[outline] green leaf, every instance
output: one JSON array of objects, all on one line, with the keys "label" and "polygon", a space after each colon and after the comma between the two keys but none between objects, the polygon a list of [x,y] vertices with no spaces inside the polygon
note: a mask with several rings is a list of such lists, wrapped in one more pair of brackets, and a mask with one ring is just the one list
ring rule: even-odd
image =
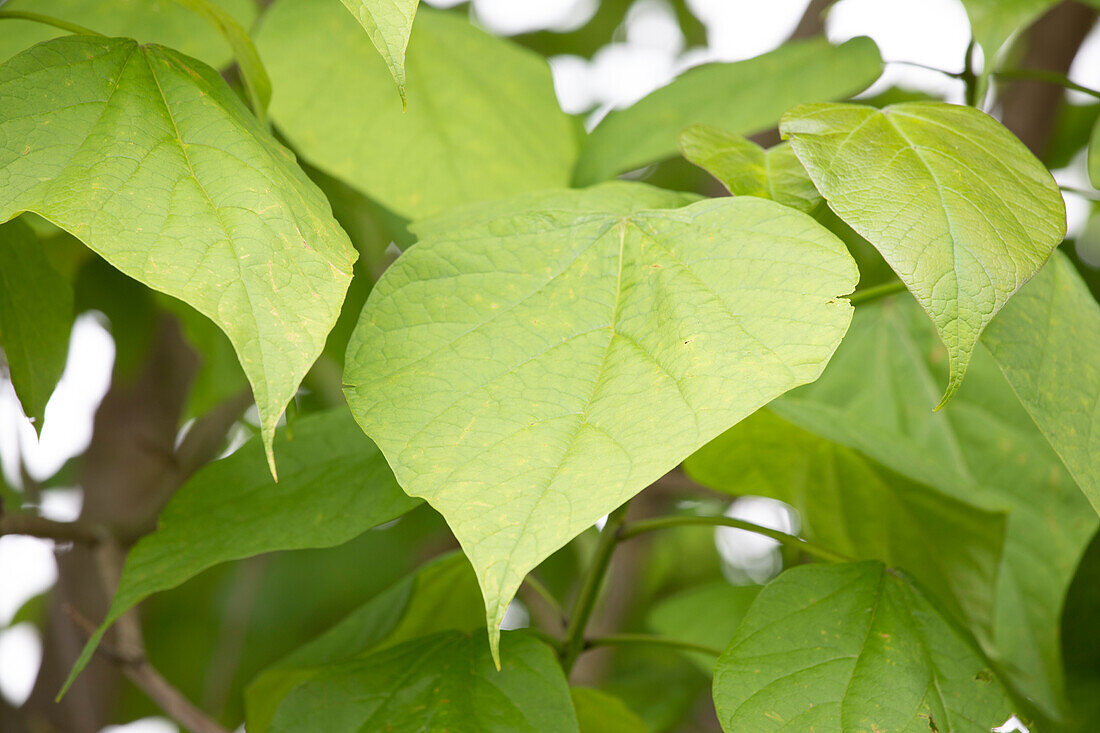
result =
[{"label": "green leaf", "polygon": [[1068,258],[1059,253],[1011,302],[989,328],[983,340],[1021,402],[1095,508],[1100,512],[1100,307]]},{"label": "green leaf", "polygon": [[[735,586],[723,580],[688,589],[661,601],[653,607],[648,616],[647,623],[656,632],[663,636],[716,649],[725,649],[735,634],[744,615],[762,588],[757,585]],[[708,675],[713,673],[716,662],[714,657],[700,653],[687,653]]]},{"label": "green leaf", "polygon": [[939,731],[958,733],[986,733],[1013,714],[1013,703],[987,663],[968,638],[942,617],[935,603],[900,576],[876,562],[801,566],[785,572],[762,591],[745,617],[735,638],[719,661],[714,680],[714,698],[720,721],[725,731],[810,731],[920,733]]},{"label": "green leaf", "polygon": [[269,447],[280,415],[324,345],[325,338],[339,314],[356,255],[323,196],[295,164],[293,157],[257,122],[214,70],[173,50],[126,40],[70,35],[35,46],[0,67],[0,185],[0,222],[29,209],[73,234],[123,272],[153,288],[183,300],[218,324],[231,340],[253,388],[273,474],[275,461]]},{"label": "green leaf", "polygon": [[273,120],[303,157],[322,170],[347,182],[386,207],[407,218],[424,217],[463,203],[503,197],[519,192],[567,185],[576,150],[576,127],[557,105],[547,61],[505,40],[492,37],[456,14],[422,7],[417,15],[417,41],[410,46],[407,61],[409,84],[417,89],[414,102],[406,113],[392,91],[392,75],[357,23],[333,0],[278,0],[267,12],[256,41],[276,89],[271,108]]},{"label": "green leaf", "polygon": [[882,73],[882,62],[875,43],[861,36],[836,47],[821,39],[789,43],[767,54],[741,62],[708,64],[690,70],[627,109],[610,112],[591,133],[583,147],[573,175],[574,185],[589,185],[677,154],[677,138],[683,129],[695,123],[713,124],[739,134],[750,135],[773,127],[785,111],[796,104],[844,99],[865,89]]},{"label": "green leaf", "polygon": [[[9,0],[2,9],[29,11],[60,18],[108,36],[134,38],[144,43],[156,43],[173,48],[219,69],[228,65],[234,59],[231,50],[218,31],[175,0],[14,0]],[[42,41],[62,35],[64,31],[35,22],[5,18],[0,29],[0,61],[4,61]],[[254,0],[211,0],[233,17],[244,28],[250,28],[258,15]]]},{"label": "green leaf", "polygon": [[648,729],[642,720],[625,705],[622,700],[610,694],[597,689],[585,687],[571,687],[570,692],[579,726],[579,733],[647,733]]},{"label": "green leaf", "polygon": [[944,607],[987,635],[993,620],[993,601],[1004,542],[1006,515],[983,510],[898,474],[850,448],[812,434],[764,409],[717,437],[684,462],[688,475],[706,486],[732,495],[765,495],[792,504],[802,519],[804,537],[849,557],[878,560],[911,573],[943,601]]},{"label": "green leaf", "polygon": [[948,386],[938,406],[943,407],[959,388],[981,332],[1010,296],[1040,269],[1066,234],[1065,202],[1049,172],[1014,135],[989,116],[973,108],[931,102],[894,104],[882,110],[860,105],[833,104],[801,106],[784,115],[780,127],[830,207],[859,234],[874,244],[928,313],[948,348],[951,369]]},{"label": "green leaf", "polygon": [[681,152],[688,161],[706,170],[723,184],[732,195],[747,195],[770,199],[787,206],[809,213],[823,200],[803,167],[788,144],[781,144],[766,150],[745,137],[708,125],[693,125],[680,133],[679,144]]},{"label": "green leaf", "polygon": [[399,517],[420,503],[402,492],[381,455],[342,408],[296,420],[292,431],[282,428],[276,441],[282,456],[283,478],[276,484],[264,469],[264,451],[254,440],[229,457],[204,467],[177,492],[161,514],[157,531],[141,539],[128,554],[117,591],[104,622],[90,640],[72,672],[66,687],[86,664],[106,629],[120,616],[149,595],[173,587],[219,563],[279,550],[330,547],[346,542],[370,528]]},{"label": "green leaf", "polygon": [[429,563],[373,598],[316,639],[297,650],[259,675],[246,691],[247,726],[250,733],[266,733],[278,706],[293,690],[322,671],[325,665],[366,655],[408,640],[446,630],[474,631],[484,623],[484,609],[476,579],[466,558],[456,552]]},{"label": "green leaf", "polygon": [[32,419],[36,431],[41,432],[46,404],[64,370],[74,315],[72,287],[50,264],[41,244],[30,227],[20,219],[0,225],[0,360],[7,362],[10,378],[26,415]]},{"label": "green leaf", "polygon": [[342,0],[345,6],[360,23],[389,69],[397,86],[403,107],[407,104],[405,61],[405,56],[419,0]]},{"label": "green leaf", "polygon": [[429,731],[460,733],[577,733],[578,727],[565,677],[553,651],[541,642],[521,632],[506,632],[501,641],[502,669],[496,670],[482,632],[472,638],[454,630],[408,641],[360,659],[331,666],[292,692],[274,716],[272,733],[303,733],[322,729],[328,733],[353,733],[366,730]]},{"label": "green leaf", "polygon": [[996,67],[1006,43],[1015,32],[1027,26],[1049,8],[1056,4],[1057,0],[961,0],[970,20],[973,37],[982,48],[985,60],[985,71],[988,72]]},{"label": "green leaf", "polygon": [[1087,158],[1087,168],[1090,181],[1094,188],[1100,188],[1100,119],[1098,119],[1092,130],[1088,145]]},{"label": "green leaf", "polygon": [[1064,596],[1079,560],[1099,520],[1054,451],[1050,449],[984,346],[976,348],[970,376],[949,410],[932,413],[913,396],[933,397],[947,369],[946,353],[927,319],[911,296],[905,295],[858,308],[850,330],[821,379],[769,405],[771,410],[803,428],[853,448],[913,480],[932,486],[964,502],[1008,514],[1005,544],[994,600],[995,614],[990,650],[1011,680],[1051,717],[1061,710],[1063,689],[1058,624]]},{"label": "green leaf", "polygon": [[347,351],[345,389],[353,415],[386,455],[406,492],[423,498],[444,515],[473,564],[486,598],[491,640],[522,578],[547,556],[676,465],[698,447],[788,389],[816,379],[847,329],[852,309],[842,295],[852,291],[858,274],[841,242],[806,215],[768,201],[747,197],[715,199],[672,210],[658,208],[682,203],[685,197],[636,184],[614,183],[584,191],[538,193],[482,205],[413,226],[420,240],[388,269],[372,293]]}]

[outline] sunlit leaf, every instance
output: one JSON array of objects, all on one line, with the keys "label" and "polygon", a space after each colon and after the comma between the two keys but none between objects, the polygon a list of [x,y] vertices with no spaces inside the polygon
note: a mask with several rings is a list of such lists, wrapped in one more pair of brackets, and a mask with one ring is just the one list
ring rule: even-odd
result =
[{"label": "sunlit leaf", "polygon": [[8,374],[26,415],[33,418],[35,430],[41,431],[46,404],[64,370],[73,320],[73,291],[71,285],[50,264],[42,245],[27,224],[19,219],[0,225],[0,350],[0,359],[7,364]]},{"label": "sunlit leaf", "polygon": [[995,67],[1006,43],[1017,31],[1022,30],[1049,8],[1056,4],[1058,0],[961,0],[970,20],[973,37],[981,46],[985,57],[987,71]]},{"label": "sunlit leaf", "polygon": [[522,578],[547,556],[670,469],[702,444],[788,389],[817,378],[848,326],[852,309],[842,296],[853,289],[858,273],[841,242],[806,215],[769,201],[747,197],[715,199],[676,209],[685,197],[638,184],[617,183],[579,192],[529,194],[471,208],[413,226],[421,240],[390,267],[374,289],[349,347],[345,377],[347,399],[358,421],[386,455],[406,492],[425,498],[444,515],[473,564],[485,596],[492,639]]},{"label": "sunlit leaf", "polygon": [[576,151],[577,127],[558,107],[547,61],[507,41],[487,34],[456,14],[421,7],[417,13],[416,34],[407,55],[408,83],[416,92],[407,112],[393,91],[393,76],[360,26],[335,0],[278,0],[266,13],[256,40],[276,89],[270,112],[276,124],[302,156],[320,169],[343,180],[400,215],[419,219],[462,203],[503,197],[519,192],[567,185]]},{"label": "sunlit leaf", "polygon": [[1096,509],[1100,512],[1100,307],[1067,257],[1060,253],[1018,294],[992,323],[983,340],[1030,415]]},{"label": "sunlit leaf", "polygon": [[120,270],[151,287],[183,300],[218,324],[231,340],[253,388],[265,441],[270,445],[279,416],[323,347],[345,295],[356,255],[320,191],[306,178],[291,156],[254,118],[213,69],[169,49],[125,39],[71,36],[45,42],[8,61],[0,70],[0,220],[31,210],[73,234]]},{"label": "sunlit leaf", "polygon": [[360,23],[389,69],[398,88],[399,94],[404,105],[407,98],[406,87],[405,56],[419,0],[342,0],[345,6]]},{"label": "sunlit leaf", "polygon": [[864,731],[986,733],[1013,714],[1013,703],[993,671],[968,638],[942,617],[937,605],[909,582],[876,562],[801,566],[788,571],[764,588],[749,610],[732,642],[717,664],[713,696],[724,731],[828,731],[860,733]]},{"label": "sunlit leaf", "polygon": [[684,464],[688,474],[705,486],[735,495],[759,495],[778,499],[792,505],[801,517],[804,537],[854,559],[875,559],[910,572],[945,603],[944,607],[987,635],[993,621],[994,596],[1004,542],[1005,515],[984,510],[902,476],[850,448],[812,434],[764,409],[733,427],[692,455]]},{"label": "sunlit leaf", "polygon": [[497,671],[482,632],[472,637],[453,630],[411,640],[359,659],[329,666],[295,689],[277,711],[270,729],[273,733],[304,733],[323,729],[327,733],[355,733],[368,730],[391,731],[431,730],[458,733],[579,733],[566,679],[553,651],[541,642],[521,632],[506,632],[501,639],[501,669]]},{"label": "sunlit leaf", "polygon": [[813,210],[822,200],[812,181],[788,144],[781,144],[766,150],[745,137],[708,125],[693,125],[682,132],[679,139],[680,150],[687,160],[703,168],[720,181],[734,195],[748,195],[771,199],[781,204],[807,212]]},{"label": "sunlit leaf", "polygon": [[[144,43],[162,44],[217,68],[227,66],[233,59],[232,51],[218,31],[176,0],[29,0],[11,0],[3,5],[4,11],[28,11],[63,19],[107,36],[134,38]],[[0,33],[0,61],[4,61],[39,42],[62,35],[66,32],[41,23],[5,18]],[[245,28],[249,28],[258,16],[254,0],[209,0],[226,11]]]},{"label": "sunlit leaf", "polygon": [[800,106],[785,115],[780,127],[830,207],[857,232],[876,247],[930,315],[948,349],[951,369],[947,389],[940,403],[941,408],[958,390],[981,332],[1013,293],[1040,269],[1066,234],[1065,204],[1051,175],[1020,141],[994,119],[976,109],[933,102],[895,104],[882,110],[860,105],[831,104]]},{"label": "sunlit leaf", "polygon": [[949,409],[934,413],[926,408],[947,371],[947,356],[930,323],[910,296],[897,296],[882,303],[859,307],[850,330],[821,379],[771,404],[769,408],[803,428],[853,448],[897,472],[971,504],[1008,514],[1005,545],[995,594],[993,632],[989,651],[1000,661],[1010,681],[1050,715],[1057,715],[1062,706],[1063,682],[1058,625],[1063,599],[1079,559],[1098,524],[1097,516],[1053,450],[1049,448],[983,345],[976,349],[970,375]]},{"label": "sunlit leaf", "polygon": [[684,128],[697,123],[715,125],[745,136],[772,128],[786,110],[797,104],[844,99],[865,89],[881,75],[882,62],[874,42],[862,36],[835,47],[823,39],[790,43],[756,58],[733,63],[716,63],[694,68],[627,109],[610,112],[591,133],[582,149],[573,178],[576,185],[589,185],[677,154],[677,138]]},{"label": "sunlit leaf", "polygon": [[187,482],[161,513],[158,530],[140,540],[128,554],[119,587],[103,625],[91,639],[71,675],[75,676],[83,668],[107,627],[143,599],[156,592],[172,588],[216,564],[273,551],[336,546],[371,528],[400,516],[420,503],[402,492],[381,455],[342,408],[296,420],[292,430],[281,428],[276,442],[281,455],[282,477],[276,484],[265,469],[264,451],[258,441],[251,441],[229,457],[208,465]]}]

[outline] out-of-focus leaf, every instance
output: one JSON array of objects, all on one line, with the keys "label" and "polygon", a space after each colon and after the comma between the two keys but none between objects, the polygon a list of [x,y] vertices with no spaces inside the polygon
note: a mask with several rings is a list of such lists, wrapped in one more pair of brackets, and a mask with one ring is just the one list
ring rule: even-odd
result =
[{"label": "out-of-focus leaf", "polygon": [[[12,0],[4,4],[4,10],[30,11],[66,20],[107,36],[136,38],[140,42],[162,44],[217,68],[227,66],[232,59],[231,49],[216,29],[175,0]],[[0,35],[0,63],[39,42],[64,34],[62,30],[36,22],[5,18],[3,31]],[[257,8],[254,0],[209,0],[223,9],[246,29],[256,20]]]},{"label": "out-of-focus leaf", "polygon": [[571,687],[570,692],[579,726],[579,733],[647,733],[648,729],[642,720],[634,713],[617,697],[597,689],[584,687]]},{"label": "out-of-focus leaf", "polygon": [[343,303],[356,254],[321,193],[295,164],[293,156],[251,115],[214,69],[169,49],[121,38],[69,36],[46,41],[4,63],[0,76],[0,221],[31,210],[75,235],[120,270],[151,287],[186,302],[219,325],[232,342],[253,388],[273,474],[274,459],[270,446],[279,417],[323,347]]},{"label": "out-of-focus leaf", "polygon": [[788,389],[817,378],[847,328],[852,308],[842,296],[853,289],[857,272],[842,243],[807,215],[765,200],[748,197],[714,199],[671,210],[685,197],[638,184],[614,183],[584,191],[529,194],[473,207],[415,225],[420,241],[389,268],[372,293],[349,347],[345,377],[347,400],[360,424],[387,456],[405,490],[424,498],[445,516],[473,564],[485,595],[491,639],[524,576],[548,555],[668,471],[699,446]]},{"label": "out-of-focus leaf", "polygon": [[1095,127],[1100,116],[1100,103],[1081,105],[1066,102],[1058,106],[1054,127],[1050,134],[1043,156],[1043,163],[1051,170],[1070,166],[1075,156],[1085,147],[1091,145],[1091,139],[1095,132]]},{"label": "out-of-focus leaf", "polygon": [[276,87],[271,112],[277,125],[303,157],[324,171],[343,180],[402,217],[419,218],[465,203],[567,184],[577,147],[572,121],[558,108],[547,61],[507,41],[489,35],[455,14],[422,7],[417,15],[417,33],[407,53],[408,80],[416,95],[406,112],[392,90],[393,80],[389,70],[354,19],[333,0],[279,0],[267,11],[256,41]]},{"label": "out-of-focus leaf", "polygon": [[1021,402],[1095,508],[1100,512],[1100,307],[1066,256],[1060,252],[1039,274],[1018,293],[992,324],[983,340]]},{"label": "out-of-focus leaf", "polygon": [[882,110],[861,105],[827,104],[800,106],[784,115],[780,127],[832,210],[877,248],[932,318],[949,352],[950,371],[947,389],[939,404],[942,408],[959,388],[981,332],[1014,292],[1039,270],[1066,234],[1065,203],[1050,173],[1013,134],[989,116],[973,108],[933,102],[895,104]]},{"label": "out-of-focus leaf", "polygon": [[46,404],[64,370],[73,320],[74,297],[71,285],[51,266],[43,249],[30,227],[19,219],[0,224],[0,354],[6,363],[12,384],[27,416],[32,418],[36,431],[41,432]]},{"label": "out-of-focus leaf", "polygon": [[501,639],[501,669],[496,669],[483,632],[472,637],[456,631],[447,631],[417,638],[361,658],[326,667],[308,681],[296,688],[278,709],[270,727],[273,733],[300,733],[323,730],[327,733],[353,733],[366,730],[393,731],[436,730],[457,733],[579,733],[566,679],[552,649],[522,632],[506,632]]},{"label": "out-of-focus leaf", "polygon": [[883,67],[876,45],[868,38],[860,37],[835,47],[823,39],[789,43],[769,53],[744,62],[710,64],[692,69],[627,109],[610,112],[593,131],[582,148],[572,179],[577,186],[589,185],[677,154],[677,137],[684,128],[697,123],[715,125],[745,136],[773,127],[784,112],[796,104],[844,99],[861,91],[877,79]]},{"label": "out-of-focus leaf", "polygon": [[345,6],[359,22],[367,33],[376,49],[385,62],[397,86],[400,97],[404,106],[407,99],[405,63],[405,56],[419,0],[342,0]]},{"label": "out-of-focus leaf", "polygon": [[807,212],[813,210],[822,200],[812,181],[788,144],[782,144],[766,150],[747,138],[709,125],[693,125],[682,132],[679,139],[680,150],[687,160],[705,169],[721,182],[732,195],[748,195],[771,199],[781,204]]},{"label": "out-of-focus leaf", "polygon": [[991,71],[996,66],[1006,43],[1017,30],[1021,30],[1035,20],[1047,9],[1055,4],[1058,0],[961,0],[970,20],[973,37],[982,48],[985,60],[985,72]]},{"label": "out-of-focus leaf", "polygon": [[987,511],[892,471],[852,449],[812,434],[764,409],[717,437],[684,462],[690,477],[711,488],[735,495],[762,495],[790,503],[801,516],[804,536],[840,553],[856,559],[878,560],[911,573],[936,595],[948,612],[954,614],[987,637],[993,621],[994,597],[1004,543],[1006,515]]},{"label": "out-of-focus leaf", "polygon": [[1100,120],[1094,126],[1089,140],[1087,156],[1087,167],[1090,180],[1094,187],[1100,188]]},{"label": "out-of-focus leaf", "polygon": [[820,380],[769,405],[770,409],[803,428],[853,448],[897,472],[971,504],[1008,515],[1005,544],[995,595],[993,632],[989,650],[1016,688],[1024,690],[1048,715],[1056,716],[1063,705],[1063,681],[1058,624],[1062,601],[1080,557],[1097,526],[1098,518],[1054,451],[1050,449],[984,346],[976,348],[970,376],[948,410],[932,413],[919,397],[933,398],[948,366],[945,352],[932,327],[912,298],[904,295],[858,308],[851,329]]},{"label": "out-of-focus leaf", "polygon": [[[716,582],[684,590],[659,602],[649,613],[648,624],[653,630],[663,636],[718,649],[725,649],[733,638],[744,615],[762,587],[754,585],[736,586],[724,581]],[[702,653],[689,653],[690,657],[708,674],[712,674],[716,663],[716,658]]]},{"label": "out-of-focus leaf", "polygon": [[315,676],[327,665],[366,655],[408,640],[446,630],[473,631],[484,624],[484,609],[476,579],[467,559],[459,553],[453,553],[426,565],[373,598],[316,639],[295,651],[259,675],[246,692],[247,720],[249,733],[266,733],[279,705],[291,691]]},{"label": "out-of-focus leaf", "polygon": [[1093,539],[1081,560],[1067,594],[1061,621],[1062,647],[1066,670],[1066,684],[1070,707],[1066,722],[1066,730],[1075,733],[1087,733],[1094,730],[1097,718],[1100,714],[1100,638],[1096,633],[1096,619],[1100,617],[1100,534]]},{"label": "out-of-focus leaf", "polygon": [[714,700],[724,731],[829,731],[859,733],[863,731],[985,733],[1004,722],[1015,710],[1007,692],[971,641],[941,616],[939,608],[919,590],[878,562],[800,566],[786,572],[759,593],[728,649],[719,660],[714,679]]},{"label": "out-of-focus leaf", "polygon": [[83,668],[108,626],[145,597],[177,585],[215,564],[278,550],[336,546],[371,528],[400,516],[420,503],[401,492],[381,454],[362,434],[345,410],[338,409],[295,421],[293,431],[282,429],[277,442],[283,454],[284,473],[277,484],[264,469],[263,447],[254,440],[229,457],[206,466],[181,488],[161,514],[158,530],[140,540],[128,554],[119,587],[105,621],[90,640],[72,672],[73,678]]}]

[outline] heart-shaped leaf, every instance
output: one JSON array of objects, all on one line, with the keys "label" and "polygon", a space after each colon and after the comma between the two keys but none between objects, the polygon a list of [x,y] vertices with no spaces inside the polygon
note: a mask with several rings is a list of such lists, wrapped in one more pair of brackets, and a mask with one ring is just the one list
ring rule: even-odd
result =
[{"label": "heart-shaped leaf", "polygon": [[876,562],[801,566],[785,572],[762,591],[744,618],[733,641],[719,660],[714,679],[714,700],[724,731],[835,731],[839,733],[861,733],[865,731],[986,733],[1013,714],[1013,703],[1004,687],[970,640],[942,616],[936,604],[903,578]]},{"label": "heart-shaped leaf", "polygon": [[426,498],[447,520],[473,564],[485,596],[492,641],[506,608],[525,575],[543,559],[680,462],[694,450],[781,393],[817,378],[848,327],[852,308],[841,296],[853,290],[858,272],[841,242],[807,215],[765,200],[747,197],[715,199],[676,209],[684,197],[637,184],[616,183],[585,191],[536,193],[474,207],[415,225],[420,241],[387,270],[371,295],[348,349],[345,376],[347,400],[360,425],[380,445],[406,492]]},{"label": "heart-shaped leaf", "polygon": [[307,179],[290,154],[255,120],[214,69],[169,49],[120,38],[69,36],[42,43],[8,61],[0,69],[0,222],[31,210],[73,234],[121,271],[155,289],[181,299],[217,323],[231,340],[253,389],[272,472],[275,462],[270,448],[278,418],[323,347],[343,303],[356,254],[319,189]]},{"label": "heart-shaped leaf", "polygon": [[1066,234],[1065,204],[1050,173],[1015,136],[989,116],[973,108],[931,102],[894,104],[881,110],[863,105],[828,104],[800,106],[785,115],[780,127],[830,207],[857,232],[876,247],[929,314],[948,348],[951,375],[940,408],[958,391],[981,332],[1010,296],[1039,270]]}]

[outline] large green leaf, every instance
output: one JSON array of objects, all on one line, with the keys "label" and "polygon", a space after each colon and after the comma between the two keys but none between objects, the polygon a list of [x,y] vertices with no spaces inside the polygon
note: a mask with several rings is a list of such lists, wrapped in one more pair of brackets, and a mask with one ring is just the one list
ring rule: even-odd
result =
[{"label": "large green leaf", "polygon": [[42,43],[8,61],[0,70],[0,222],[31,210],[73,234],[120,270],[151,287],[181,299],[217,323],[230,338],[253,388],[273,473],[275,463],[269,448],[279,416],[323,347],[350,282],[355,253],[320,191],[304,176],[291,155],[255,120],[214,69],[169,49],[119,38],[69,36]]},{"label": "large green leaf", "polygon": [[647,733],[648,729],[642,720],[628,708],[623,701],[613,695],[593,688],[581,687],[572,687],[570,692],[578,722],[580,733]]},{"label": "large green leaf", "polygon": [[1096,509],[1100,512],[1100,307],[1067,257],[1059,253],[1010,303],[987,331],[984,342],[1028,412]]},{"label": "large green leaf", "polygon": [[[29,11],[56,17],[108,36],[135,38],[144,43],[159,43],[196,58],[216,68],[222,68],[232,60],[232,50],[217,30],[176,0],[16,0],[11,0],[2,7],[6,11]],[[39,42],[62,35],[64,31],[40,23],[22,20],[4,19],[0,28],[0,61],[4,61]],[[245,28],[249,28],[258,16],[254,0],[209,0],[226,11]]]},{"label": "large green leaf", "polygon": [[844,99],[865,89],[881,75],[882,62],[874,42],[861,36],[835,47],[822,38],[786,44],[771,52],[743,62],[707,64],[690,70],[627,109],[610,112],[593,131],[582,148],[573,178],[576,185],[589,185],[677,154],[677,137],[684,128],[696,123],[715,125],[746,136],[773,127],[785,111],[796,104]]},{"label": "large green leaf", "polygon": [[927,319],[910,296],[897,296],[881,303],[859,307],[849,332],[821,379],[771,404],[768,408],[806,429],[856,449],[893,470],[984,509],[1008,512],[1005,546],[994,600],[995,611],[990,652],[1000,661],[1010,680],[1050,715],[1057,715],[1062,703],[1062,670],[1058,626],[1062,602],[1080,557],[1097,526],[1097,516],[1019,402],[984,345],[976,350],[969,378],[948,410],[931,413],[918,397],[933,398],[948,366],[944,349]]},{"label": "large green leaf", "polygon": [[266,733],[279,705],[291,691],[322,671],[325,665],[348,660],[418,637],[446,630],[473,631],[484,623],[484,609],[476,579],[466,558],[460,553],[453,553],[426,565],[373,598],[319,637],[266,670],[250,685],[246,693],[248,729],[250,733]]},{"label": "large green leaf", "polygon": [[273,551],[336,546],[375,526],[400,516],[420,503],[402,492],[381,454],[361,432],[343,408],[296,420],[292,429],[282,428],[276,442],[282,455],[283,477],[275,484],[264,468],[264,451],[255,440],[227,458],[204,467],[179,490],[161,514],[157,531],[141,539],[128,554],[118,589],[104,623],[88,643],[73,672],[74,677],[86,663],[108,626],[150,594],[174,587],[216,564]]},{"label": "large green leaf", "polygon": [[407,113],[392,91],[392,75],[355,20],[333,0],[279,0],[267,11],[256,41],[276,88],[270,114],[299,153],[320,169],[342,179],[403,217],[418,218],[464,203],[567,184],[576,151],[576,127],[557,105],[547,61],[505,40],[492,37],[457,15],[422,7],[417,15],[417,34],[406,59],[409,83],[417,91]]},{"label": "large green leaf", "polygon": [[20,219],[0,225],[0,350],[0,358],[7,363],[9,376],[27,416],[33,418],[35,429],[41,431],[46,404],[65,367],[73,318],[73,291],[71,285],[50,264],[41,244],[30,227]]},{"label": "large green leaf", "polygon": [[[656,604],[648,614],[647,623],[654,631],[666,637],[721,650],[726,648],[734,636],[745,614],[760,591],[761,586],[755,585],[736,586],[723,580],[687,589]],[[691,658],[709,675],[713,673],[716,658],[702,653],[690,653]]]},{"label": "large green leaf", "polygon": [[636,184],[616,183],[585,191],[529,194],[472,208],[415,225],[420,241],[388,269],[372,293],[349,347],[345,377],[347,399],[358,421],[386,455],[406,492],[425,498],[444,515],[473,564],[484,593],[493,642],[506,607],[525,575],[547,556],[669,470],[702,444],[788,389],[816,379],[847,329],[852,309],[843,296],[854,288],[858,272],[840,241],[806,215],[766,200],[747,197],[715,199],[672,210],[656,208],[681,203],[682,196]]},{"label": "large green leaf", "polygon": [[360,731],[422,731],[460,733],[579,733],[566,679],[552,649],[522,632],[507,632],[501,640],[501,670],[496,669],[482,633],[472,637],[453,630],[419,638],[380,651],[369,656],[328,667],[294,690],[276,712],[271,728],[274,733],[304,733],[321,730],[331,733],[354,733]]},{"label": "large green leaf", "polygon": [[986,733],[1013,714],[1013,701],[972,642],[941,616],[936,604],[910,583],[877,562],[803,566],[787,571],[763,590],[749,610],[728,649],[719,660],[714,679],[714,698],[720,722],[726,731],[809,731],[917,733]]},{"label": "large green leaf", "polygon": [[679,148],[687,160],[711,173],[734,195],[750,195],[774,200],[781,204],[807,212],[813,210],[823,200],[789,144],[784,143],[766,150],[748,138],[708,125],[692,125],[679,135]]},{"label": "large green leaf", "polygon": [[930,102],[894,104],[881,110],[861,105],[828,104],[801,106],[785,114],[780,127],[830,207],[859,234],[875,245],[931,317],[948,349],[950,368],[948,388],[940,402],[941,408],[958,390],[982,330],[1013,293],[1040,269],[1066,234],[1065,205],[1053,177],[1016,137],[992,118],[973,108]]},{"label": "large green leaf", "polygon": [[993,603],[1005,533],[1005,514],[986,511],[899,475],[850,448],[812,434],[764,409],[717,437],[684,462],[692,478],[713,489],[737,495],[763,495],[792,504],[802,518],[805,537],[855,559],[876,559],[912,573],[944,603],[944,607],[987,635],[993,619]]},{"label": "large green leaf", "polygon": [[419,0],[342,0],[345,6],[359,22],[367,33],[376,49],[385,62],[397,86],[404,107],[407,99],[406,87],[405,56]]}]

